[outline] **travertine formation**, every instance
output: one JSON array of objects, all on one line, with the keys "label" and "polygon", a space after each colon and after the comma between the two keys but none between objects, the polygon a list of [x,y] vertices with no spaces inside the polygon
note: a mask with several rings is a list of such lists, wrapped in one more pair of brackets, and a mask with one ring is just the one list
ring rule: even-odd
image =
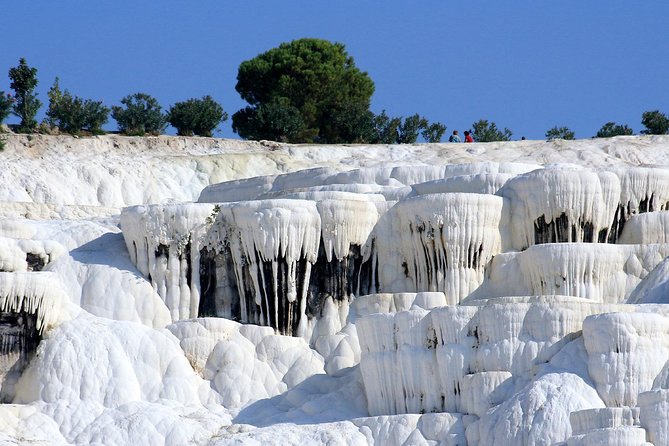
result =
[{"label": "travertine formation", "polygon": [[[279,145],[269,152],[260,144],[226,143],[208,139],[193,147],[178,138],[153,153],[118,137],[90,139],[101,157],[86,165],[79,141],[56,140],[58,157],[67,157],[71,187],[57,195],[42,162],[55,162],[56,155],[16,137],[2,157],[6,205],[0,205],[0,400],[0,429],[0,443],[103,444],[247,444],[287,442],[369,444],[518,445],[665,445],[669,438],[669,168],[640,166],[605,155],[606,169],[576,163],[606,151],[595,142],[577,142],[550,161],[550,142],[525,153],[522,145],[472,145],[480,161],[468,162],[458,147],[318,147]],[[669,139],[623,138],[607,144],[656,151],[659,165]],[[22,177],[13,164],[23,143],[36,178]],[[147,182],[140,173],[162,162],[166,169]],[[138,157],[130,161],[118,161],[109,144]],[[515,162],[500,162],[507,147]]]}]

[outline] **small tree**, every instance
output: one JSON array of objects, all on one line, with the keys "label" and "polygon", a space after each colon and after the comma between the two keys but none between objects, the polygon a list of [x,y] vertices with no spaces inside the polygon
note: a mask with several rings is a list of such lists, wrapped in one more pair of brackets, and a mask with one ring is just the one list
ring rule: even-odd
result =
[{"label": "small tree", "polygon": [[596,138],[605,138],[624,135],[633,135],[633,130],[626,125],[620,125],[613,122],[606,122],[596,134]]},{"label": "small tree", "polygon": [[166,116],[162,113],[162,109],[157,100],[148,94],[142,93],[137,93],[124,97],[120,102],[126,107],[112,106],[112,116],[117,122],[121,133],[133,136],[142,136],[146,134],[158,135],[163,132],[167,124]]},{"label": "small tree", "polygon": [[58,127],[61,131],[72,134],[79,134],[80,130],[85,130],[93,134],[100,134],[104,133],[102,127],[108,120],[110,109],[104,106],[101,101],[95,101],[81,98],[73,95],[67,90],[61,91],[57,77],[53,85],[48,92],[49,104],[46,114],[46,123],[52,127]]},{"label": "small tree", "polygon": [[47,108],[45,121],[51,128],[58,126],[57,122],[59,118],[59,108],[62,100],[63,94],[60,88],[59,83],[59,79],[60,78],[56,77],[53,84],[49,90],[47,94],[49,101],[48,108]]},{"label": "small tree", "polygon": [[653,111],[648,111],[643,113],[642,118],[642,124],[647,128],[640,133],[646,134],[655,135],[662,135],[666,134],[669,130],[669,118],[658,110]]},{"label": "small tree", "polygon": [[10,94],[0,90],[0,123],[1,125],[10,114],[12,109],[13,99]]},{"label": "small tree", "polygon": [[443,123],[436,122],[429,125],[422,130],[421,134],[424,139],[429,143],[436,143],[440,142],[447,129],[447,128]]},{"label": "small tree", "polygon": [[374,139],[371,143],[382,144],[395,144],[398,139],[399,128],[402,123],[402,119],[398,117],[392,118],[386,114],[384,109],[382,113],[374,117]]},{"label": "small tree", "polygon": [[479,142],[509,141],[513,133],[507,128],[502,131],[497,129],[495,122],[489,122],[486,120],[479,120],[472,125],[472,132],[474,139]]},{"label": "small tree", "polygon": [[418,114],[414,114],[404,119],[398,128],[398,132],[397,143],[402,144],[411,144],[415,143],[421,131],[429,125],[429,122]]},{"label": "small tree", "polygon": [[189,99],[183,102],[178,102],[171,107],[167,115],[167,119],[170,124],[177,129],[178,135],[185,136],[212,136],[213,130],[217,127],[219,123],[226,120],[228,116],[220,105],[209,96],[205,96],[201,99]]},{"label": "small tree", "polygon": [[33,93],[38,82],[37,77],[37,69],[27,65],[25,58],[20,58],[18,67],[10,68],[9,73],[9,77],[11,81],[10,87],[15,91],[15,102],[13,106],[13,113],[22,119],[19,126],[19,132],[31,132],[36,128],[37,124],[35,117],[42,104],[37,98],[37,94]]},{"label": "small tree", "polygon": [[570,130],[566,127],[559,127],[555,126],[547,131],[545,134],[547,141],[550,141],[558,139],[569,140],[574,140],[575,136],[574,132]]},{"label": "small tree", "polygon": [[110,110],[108,107],[104,106],[102,102],[89,99],[85,100],[83,105],[85,114],[85,119],[82,128],[93,134],[103,134],[105,133],[102,126],[108,122]]}]

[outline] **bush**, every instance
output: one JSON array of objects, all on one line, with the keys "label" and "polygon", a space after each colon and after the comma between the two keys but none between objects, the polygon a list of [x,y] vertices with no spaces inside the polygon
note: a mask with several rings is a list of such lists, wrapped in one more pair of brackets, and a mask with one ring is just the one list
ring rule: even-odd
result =
[{"label": "bush", "polygon": [[624,135],[633,135],[633,130],[626,125],[620,125],[613,122],[608,122],[603,125],[596,135],[597,138],[605,138]]},{"label": "bush", "polygon": [[132,136],[143,136],[146,134],[157,135],[163,132],[167,124],[166,116],[162,113],[162,109],[157,100],[148,94],[142,93],[137,93],[124,97],[120,102],[126,107],[112,106],[112,116],[117,122],[121,133]]},{"label": "bush", "polygon": [[212,133],[219,123],[226,120],[229,116],[224,111],[221,105],[216,102],[209,96],[205,96],[201,99],[189,99],[183,102],[178,102],[171,107],[167,115],[167,119],[170,124],[177,129],[178,135],[185,136],[212,136]]},{"label": "bush", "polygon": [[283,142],[300,142],[309,138],[303,135],[308,131],[305,127],[305,123],[299,110],[291,105],[283,98],[279,98],[254,108],[248,106],[234,114],[232,129],[243,138],[253,140],[271,140]]},{"label": "bush", "polygon": [[10,94],[3,92],[5,91],[0,91],[0,123],[1,125],[10,114],[12,109],[13,99]]},{"label": "bush", "polygon": [[545,134],[547,141],[550,141],[558,139],[569,140],[574,140],[575,136],[575,133],[566,127],[559,127],[555,126],[547,131]]},{"label": "bush", "polygon": [[108,120],[110,110],[99,101],[90,100],[71,95],[66,89],[63,93],[60,89],[58,77],[48,93],[50,102],[46,113],[47,117],[46,122],[52,127],[57,126],[61,131],[72,134],[79,134],[81,130],[85,130],[93,134],[100,134],[104,133],[102,127]]},{"label": "bush", "polygon": [[37,98],[34,90],[38,82],[36,75],[37,69],[28,66],[25,59],[21,58],[18,66],[9,70],[9,77],[11,81],[10,87],[15,91],[15,101],[13,105],[13,113],[22,119],[21,120],[18,130],[20,132],[31,132],[36,128],[37,124],[35,117],[42,104]]},{"label": "bush", "polygon": [[513,133],[507,128],[502,131],[497,129],[495,122],[489,122],[486,120],[479,120],[473,124],[471,133],[476,142],[509,141]]},{"label": "bush", "polygon": [[669,118],[658,110],[653,111],[648,111],[643,113],[642,118],[642,124],[647,128],[640,133],[646,134],[655,135],[662,135],[666,134],[669,130]]}]

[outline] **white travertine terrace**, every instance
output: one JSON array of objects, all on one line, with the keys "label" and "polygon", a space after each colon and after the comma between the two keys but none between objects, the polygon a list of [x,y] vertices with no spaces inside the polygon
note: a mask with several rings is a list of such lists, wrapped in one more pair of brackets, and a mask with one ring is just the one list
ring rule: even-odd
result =
[{"label": "white travertine terrace", "polygon": [[370,146],[318,146],[164,137],[139,139],[115,136],[79,138],[9,135],[0,159],[0,316],[0,444],[219,445],[235,444],[532,445],[669,445],[669,166],[669,135],[572,141]]}]

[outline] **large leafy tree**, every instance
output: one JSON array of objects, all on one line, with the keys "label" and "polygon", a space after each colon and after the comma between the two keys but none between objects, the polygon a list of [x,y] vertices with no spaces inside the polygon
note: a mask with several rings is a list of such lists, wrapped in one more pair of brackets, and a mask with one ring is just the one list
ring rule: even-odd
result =
[{"label": "large leafy tree", "polygon": [[[357,68],[352,57],[348,55],[343,44],[310,38],[304,38],[283,44],[241,64],[238,71],[236,90],[250,105],[232,116],[234,130],[244,138],[257,139],[261,133],[264,139],[286,139],[292,142],[340,142],[345,139],[341,133],[341,126],[331,124],[354,109],[368,109],[375,85],[368,75]],[[258,114],[277,116],[282,119],[274,121]],[[357,117],[367,119],[364,113],[358,113]],[[295,109],[302,120],[295,118]]]},{"label": "large leafy tree", "polygon": [[37,69],[33,67],[28,66],[25,58],[20,58],[18,67],[9,68],[9,77],[11,81],[10,87],[15,91],[15,101],[13,105],[13,113],[21,119],[19,131],[24,132],[31,132],[36,128],[37,124],[35,117],[42,104],[34,91],[38,83],[37,76]]}]

